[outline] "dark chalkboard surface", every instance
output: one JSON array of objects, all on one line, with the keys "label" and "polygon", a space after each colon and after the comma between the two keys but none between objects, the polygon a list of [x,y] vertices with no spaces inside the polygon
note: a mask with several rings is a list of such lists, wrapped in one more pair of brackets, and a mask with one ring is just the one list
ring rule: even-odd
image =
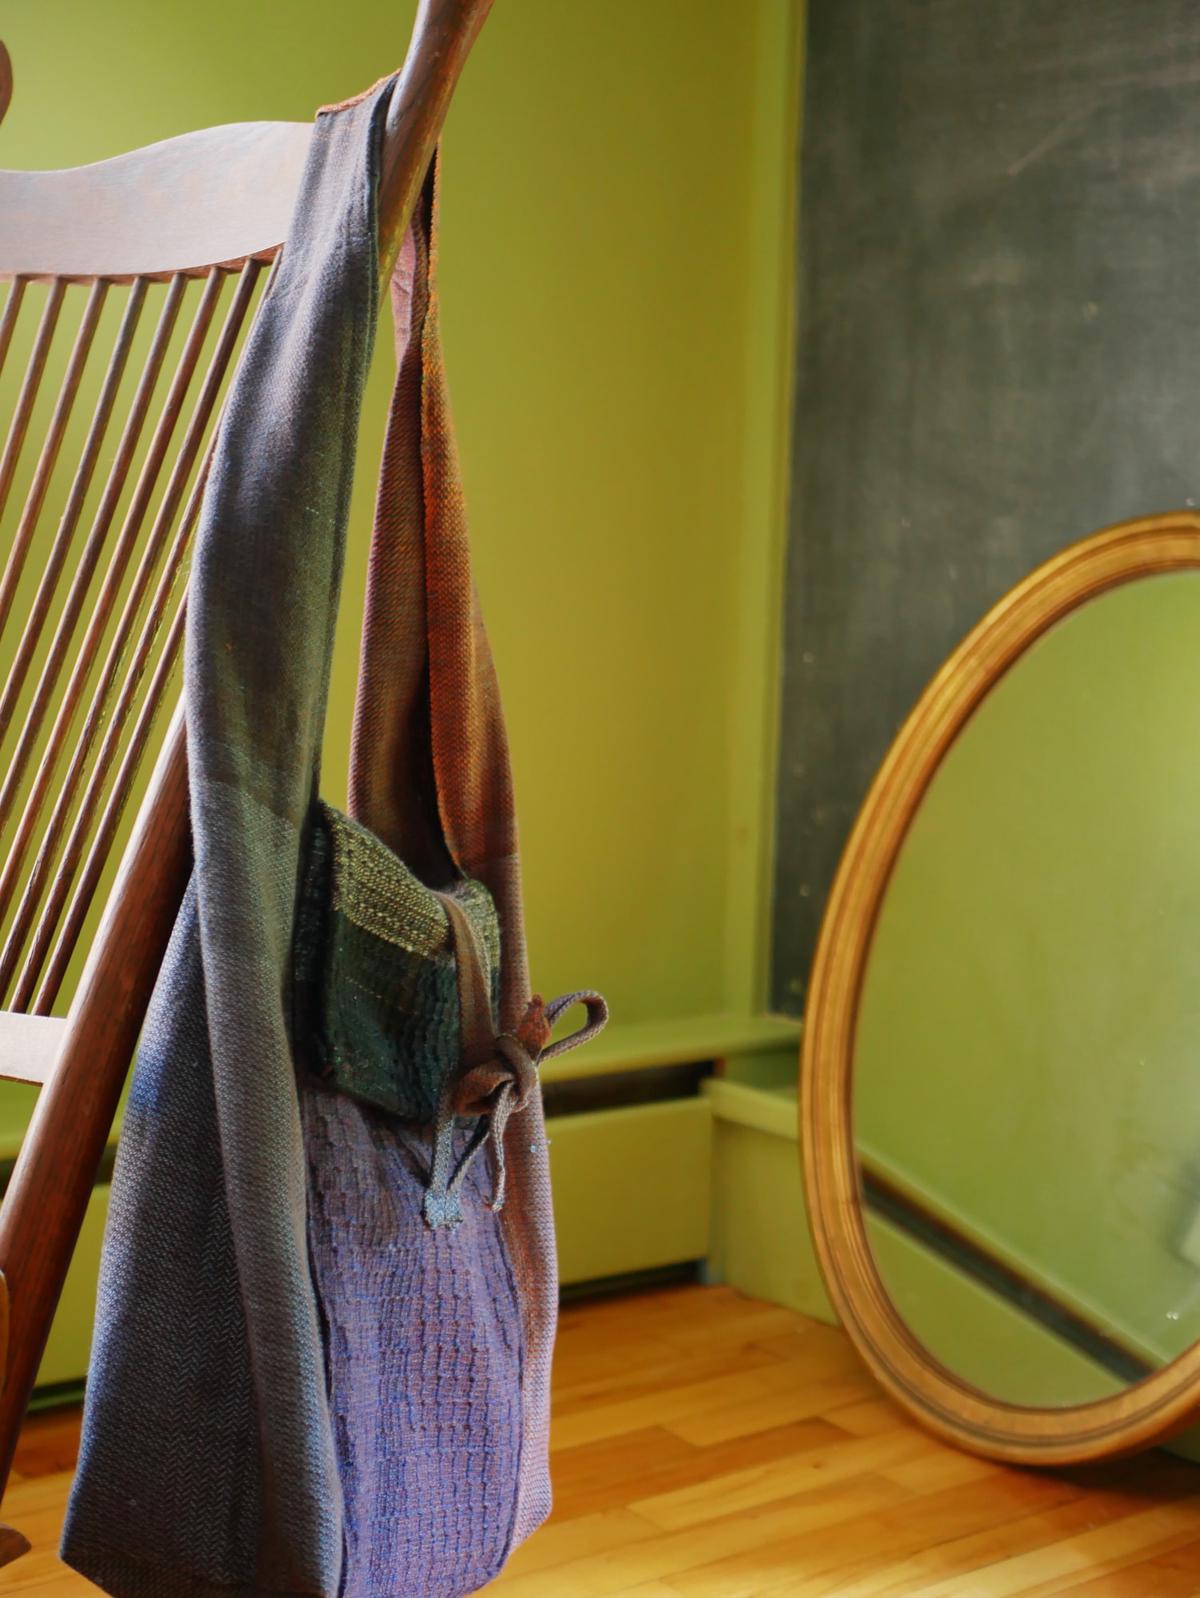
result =
[{"label": "dark chalkboard surface", "polygon": [[794,481],[786,608],[773,961],[773,1003],[798,1013],[824,902],[857,806],[895,731],[935,668],[988,606],[1033,566],[1067,543],[1113,521],[1200,501],[1200,4],[1174,0],[811,0],[801,203]]}]

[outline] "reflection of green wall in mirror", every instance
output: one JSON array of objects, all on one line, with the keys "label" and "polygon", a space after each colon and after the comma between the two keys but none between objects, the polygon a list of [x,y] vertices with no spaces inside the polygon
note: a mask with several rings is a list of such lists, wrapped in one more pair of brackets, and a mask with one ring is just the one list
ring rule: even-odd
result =
[{"label": "reflection of green wall in mirror", "polygon": [[[975,1237],[1158,1364],[1200,1336],[1200,1256],[1183,1258],[1183,1239],[1200,1211],[1200,749],[1195,716],[1200,697],[1200,572],[1135,581],[1090,602],[1045,636],[995,687],[954,745],[921,804],[885,897],[867,971],[855,1058],[856,1127],[861,1149]],[[889,1285],[900,1304],[922,1287],[891,1249]]]},{"label": "reflection of green wall in mirror", "polygon": [[901,1302],[907,1324],[917,1340],[951,1369],[993,1398],[1028,1405],[1052,1407],[1085,1403],[1123,1389],[1125,1382],[1094,1365],[1087,1357],[1053,1335],[878,1216],[868,1216],[868,1234],[877,1265],[888,1286],[903,1282]]}]

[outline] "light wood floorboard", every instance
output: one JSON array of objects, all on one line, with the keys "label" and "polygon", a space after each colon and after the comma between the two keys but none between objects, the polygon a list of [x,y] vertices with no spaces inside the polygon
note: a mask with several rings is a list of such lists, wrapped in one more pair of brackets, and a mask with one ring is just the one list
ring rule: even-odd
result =
[{"label": "light wood floorboard", "polygon": [[[556,1369],[554,1445],[556,1513],[488,1590],[503,1598],[919,1598],[1200,1598],[1200,1468],[1159,1453],[1091,1472],[1036,1473],[996,1467],[951,1450],[918,1431],[879,1393],[840,1333],[784,1309],[749,1300],[726,1288],[682,1287],[579,1305],[564,1311]],[[54,1554],[77,1444],[78,1416],[67,1413],[32,1420],[26,1429],[2,1517],[30,1537],[32,1552],[0,1572],[0,1591],[77,1598],[97,1590],[61,1566]]]}]

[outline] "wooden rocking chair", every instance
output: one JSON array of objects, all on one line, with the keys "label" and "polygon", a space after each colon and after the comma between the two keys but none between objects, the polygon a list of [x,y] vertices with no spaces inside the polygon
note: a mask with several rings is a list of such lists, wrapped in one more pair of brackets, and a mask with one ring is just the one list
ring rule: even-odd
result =
[{"label": "wooden rocking chair", "polygon": [[[0,455],[0,1077],[41,1087],[0,1211],[0,1488],[6,1482],[26,1408],[147,1006],[191,866],[183,708],[177,704],[164,738],[155,723],[179,690],[174,669],[182,640],[187,561],[220,399],[286,229],[308,142],[310,124],[254,122],[194,132],[93,166],[49,172],[0,171],[0,277],[9,284],[0,319],[0,369],[11,351],[27,352]],[[385,285],[428,167],[456,82],[492,0],[421,0],[410,49],[388,113],[380,192],[380,251]],[[19,1532],[0,1527],[0,1565],[29,1547]],[[12,65],[0,44],[0,120],[12,98]],[[114,876],[124,812],[142,798]],[[67,1014],[55,1015],[57,1000],[85,956]],[[88,945],[91,916],[108,889],[102,917]]]}]

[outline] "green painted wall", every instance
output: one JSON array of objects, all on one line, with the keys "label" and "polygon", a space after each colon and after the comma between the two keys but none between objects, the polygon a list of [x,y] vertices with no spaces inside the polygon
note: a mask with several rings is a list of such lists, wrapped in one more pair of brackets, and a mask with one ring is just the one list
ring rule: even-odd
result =
[{"label": "green painted wall", "polygon": [[[769,474],[781,452],[784,288],[785,158],[791,155],[791,4],[688,0],[577,6],[554,0],[498,0],[456,98],[445,146],[443,289],[446,342],[472,515],[478,576],[506,697],[522,818],[532,970],[545,989],[595,982],[624,1024],[749,1006],[756,973],[766,727],[744,689],[765,693],[775,614],[761,592],[777,531]],[[402,59],[413,6],[373,0],[166,7],[159,1],[9,0],[1,23],[15,63],[16,99],[0,134],[0,163],[16,167],[77,164],[206,124],[257,118],[307,119],[317,104],[360,89]],[[335,679],[327,789],[340,793],[378,426],[368,424]],[[387,393],[387,353],[377,364],[368,411],[378,418]]]}]

